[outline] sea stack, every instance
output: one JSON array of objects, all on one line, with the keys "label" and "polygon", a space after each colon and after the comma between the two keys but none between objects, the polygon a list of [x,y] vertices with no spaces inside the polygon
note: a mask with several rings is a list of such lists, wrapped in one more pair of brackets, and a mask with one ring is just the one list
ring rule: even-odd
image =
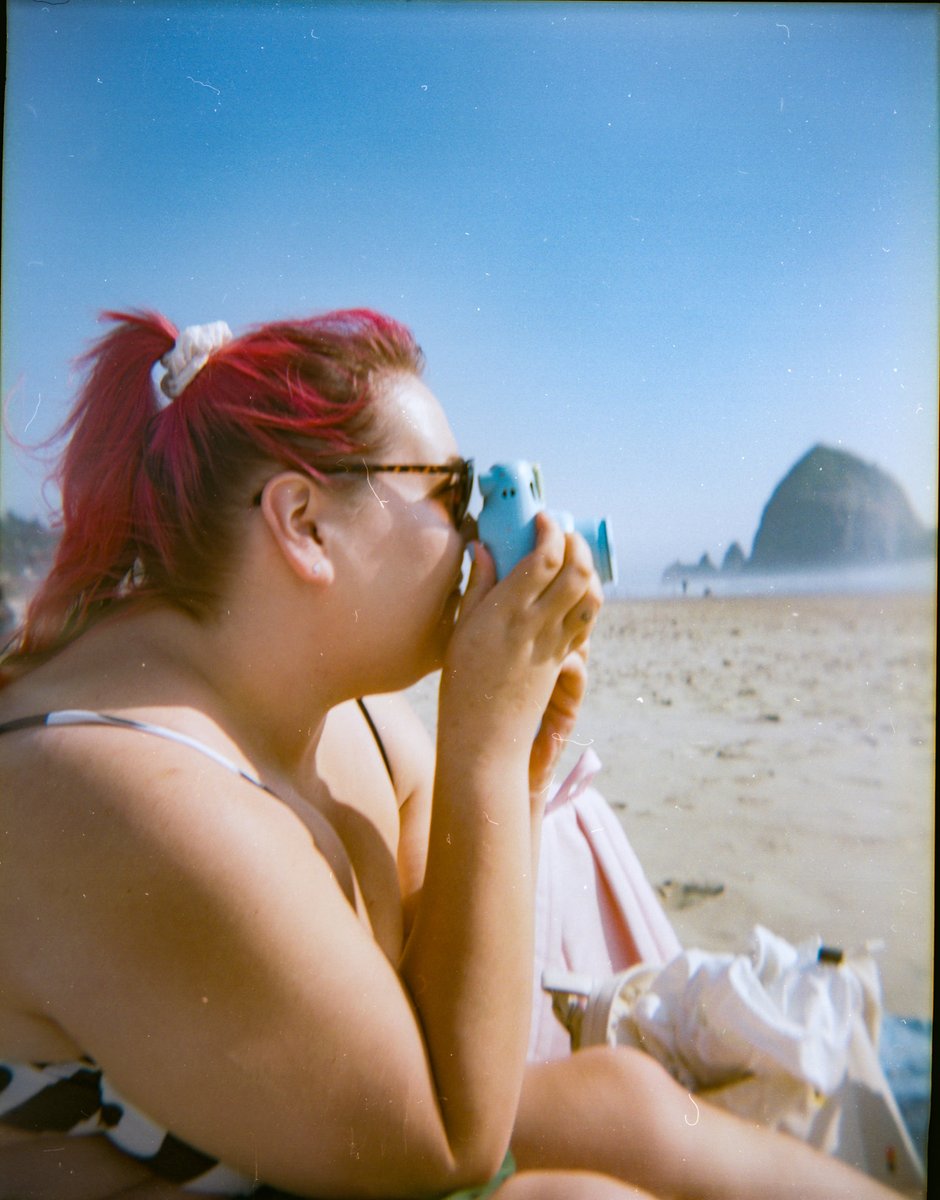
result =
[{"label": "sea stack", "polygon": [[849,453],[818,444],[795,464],[775,489],[763,512],[748,565],[751,570],[770,571],[886,563],[919,557],[932,552],[931,536],[915,515],[901,487],[883,471]]}]

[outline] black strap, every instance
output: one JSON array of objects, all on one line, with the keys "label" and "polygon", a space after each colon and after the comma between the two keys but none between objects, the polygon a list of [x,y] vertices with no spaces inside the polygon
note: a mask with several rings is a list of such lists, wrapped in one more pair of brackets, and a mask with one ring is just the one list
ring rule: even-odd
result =
[{"label": "black strap", "polygon": [[393,772],[387,752],[377,728],[362,698],[358,698],[357,703],[371,731],[385,765],[391,783],[394,790],[395,782]]},{"label": "black strap", "polygon": [[14,732],[23,729],[35,727],[41,727],[46,725],[48,714],[40,714],[16,719],[0,724],[0,735],[10,732]]}]

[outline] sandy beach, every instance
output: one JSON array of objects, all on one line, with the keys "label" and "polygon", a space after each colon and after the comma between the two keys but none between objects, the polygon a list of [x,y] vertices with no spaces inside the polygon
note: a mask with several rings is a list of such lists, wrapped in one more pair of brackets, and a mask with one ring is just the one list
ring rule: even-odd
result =
[{"label": "sandy beach", "polygon": [[[575,741],[593,746],[604,767],[595,784],[615,808],[653,886],[663,887],[667,909],[683,944],[711,950],[744,950],[750,929],[758,922],[794,942],[819,933],[827,944],[850,948],[876,938],[885,944],[879,956],[887,1010],[907,1017],[932,1015],[936,613],[932,594],[900,594],[658,599],[608,602],[592,643],[590,688]],[[415,705],[428,724],[433,726],[437,678],[433,677],[412,690]],[[581,750],[574,744],[566,752],[566,768]]]}]

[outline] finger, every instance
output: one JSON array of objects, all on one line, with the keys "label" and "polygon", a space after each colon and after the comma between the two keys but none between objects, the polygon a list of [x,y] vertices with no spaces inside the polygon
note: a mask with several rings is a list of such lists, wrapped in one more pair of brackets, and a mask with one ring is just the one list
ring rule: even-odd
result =
[{"label": "finger", "polygon": [[601,609],[604,605],[604,590],[597,575],[593,575],[587,586],[574,601],[564,615],[561,626],[562,636],[568,638],[568,649],[581,651],[587,661],[587,648]]},{"label": "finger", "polygon": [[591,629],[586,629],[579,632],[573,637],[563,664],[563,669],[569,665],[569,660],[574,656],[580,660],[586,674],[590,656]]},{"label": "finger", "polygon": [[472,563],[466,588],[461,601],[458,623],[465,621],[478,606],[481,601],[494,585],[496,581],[496,569],[492,555],[482,542],[476,540],[472,545]]},{"label": "finger", "polygon": [[576,650],[566,656],[556,677],[555,683],[545,709],[545,716],[552,720],[555,716],[566,717],[575,715],[583,700],[587,684],[587,667],[583,659]]},{"label": "finger", "polygon": [[521,559],[506,578],[508,586],[533,593],[537,599],[563,568],[566,555],[565,536],[560,527],[546,512],[542,511],[535,515],[536,540],[533,550]]},{"label": "finger", "polygon": [[579,655],[586,667],[590,659],[590,653],[591,631],[586,631],[584,636],[578,640],[577,645],[572,645],[572,652],[576,653]]},{"label": "finger", "polygon": [[576,651],[569,654],[563,663],[545,711],[544,720],[551,722],[560,721],[573,721],[576,717],[586,692],[587,680],[587,667],[582,657]]},{"label": "finger", "polygon": [[580,653],[576,651],[568,655],[563,663],[534,741],[530,757],[530,791],[539,796],[550,787],[555,766],[566,744],[574,734],[581,705],[586,690],[587,672],[586,665]]},{"label": "finger", "polygon": [[603,603],[603,588],[594,568],[590,550],[580,534],[571,533],[566,536],[566,555],[564,567],[544,590],[538,602],[555,614],[569,648],[575,648],[589,638],[598,613]]},{"label": "finger", "polygon": [[594,579],[590,585],[576,600],[566,614],[562,623],[564,634],[569,640],[569,649],[574,650],[585,649],[585,662],[586,660],[586,648],[603,604],[603,595],[599,582]]},{"label": "finger", "polygon": [[567,612],[588,588],[595,575],[592,557],[589,548],[581,535],[573,532],[564,535],[564,558],[561,566],[551,578],[547,578],[539,599],[545,606],[555,610],[561,608],[563,612]]},{"label": "finger", "polygon": [[586,656],[579,647],[567,653],[561,663],[555,687],[567,687],[586,678],[587,674]]},{"label": "finger", "polygon": [[559,682],[567,692],[577,691],[579,698],[583,695],[588,677],[586,643],[585,645],[574,649],[564,658],[559,676]]}]

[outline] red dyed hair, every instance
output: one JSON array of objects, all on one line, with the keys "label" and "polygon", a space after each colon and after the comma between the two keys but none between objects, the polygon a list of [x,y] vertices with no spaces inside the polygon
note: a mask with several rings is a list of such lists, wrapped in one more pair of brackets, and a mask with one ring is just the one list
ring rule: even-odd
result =
[{"label": "red dyed hair", "polygon": [[396,321],[367,310],[345,310],[307,319],[266,324],[216,350],[179,397],[168,405],[161,404],[152,376],[154,365],[174,346],[179,332],[166,318],[152,312],[104,313],[116,325],[80,360],[87,373],[75,406],[59,433],[70,438],[55,475],[62,494],[62,535],[51,571],[31,603],[14,649],[4,659],[5,680],[68,643],[114,602],[131,596],[157,596],[199,616],[211,613],[233,545],[233,516],[249,506],[251,488],[271,466],[295,467],[312,475],[344,454],[374,450],[382,439],[373,402],[384,377],[397,373],[421,374],[424,359],[411,333]]}]

